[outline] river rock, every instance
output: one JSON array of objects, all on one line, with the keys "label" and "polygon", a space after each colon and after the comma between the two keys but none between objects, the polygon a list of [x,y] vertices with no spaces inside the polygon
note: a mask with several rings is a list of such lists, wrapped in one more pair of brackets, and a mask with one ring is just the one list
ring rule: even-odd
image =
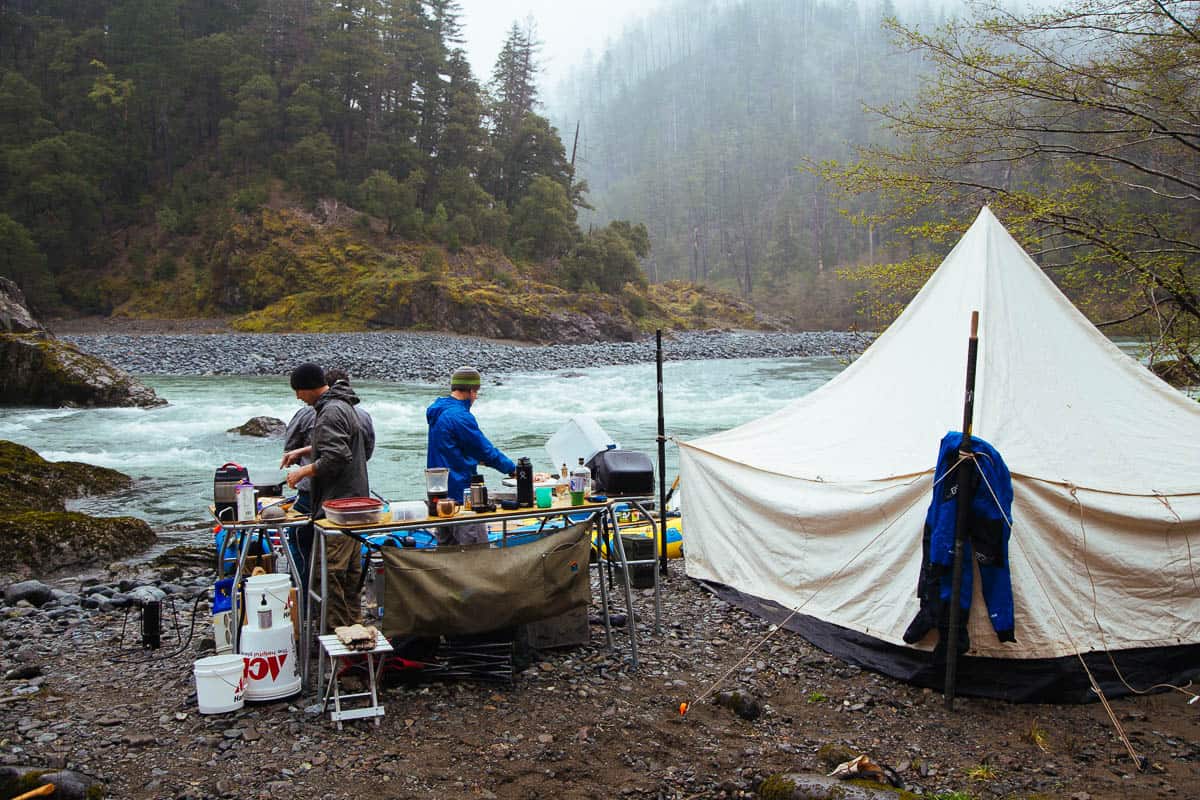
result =
[{"label": "river rock", "polygon": [[851,783],[815,773],[793,773],[774,774],[763,780],[758,789],[758,797],[764,800],[896,800],[898,796],[896,788],[881,786],[877,788],[857,782]]},{"label": "river rock", "polygon": [[23,600],[29,602],[32,606],[40,607],[53,598],[53,591],[51,587],[37,580],[28,580],[9,585],[4,592],[4,601],[10,605],[14,605]]},{"label": "river rock", "polygon": [[29,312],[19,288],[10,280],[0,279],[0,352],[0,404],[47,406],[157,407],[167,404],[154,391],[103,359],[85,353],[72,344],[55,339]]},{"label": "river rock", "polygon": [[70,770],[48,771],[42,768],[33,767],[4,766],[0,768],[0,796],[14,796],[50,783],[54,784],[55,790],[52,796],[57,800],[89,800],[106,797],[103,785],[95,778]]},{"label": "river rock", "polygon": [[23,578],[72,567],[84,567],[137,554],[154,542],[157,537],[146,522],[130,517],[98,518],[66,510],[66,500],[83,496],[108,493],[130,487],[131,481],[128,476],[114,470],[76,462],[48,462],[31,449],[12,442],[0,440],[0,540],[5,544],[0,550],[0,575]]},{"label": "river rock", "polygon": [[12,405],[106,407],[158,407],[167,404],[153,390],[107,362],[81,351],[73,345],[53,338],[45,333],[0,334],[0,403]]},{"label": "river rock", "polygon": [[228,429],[228,433],[236,433],[241,435],[264,438],[269,437],[279,437],[284,434],[287,424],[277,418],[266,416],[255,416],[240,426]]},{"label": "river rock", "polygon": [[0,277],[0,330],[9,333],[27,333],[42,332],[46,330],[42,324],[35,319],[27,307],[25,298],[19,287],[14,282],[7,278]]}]

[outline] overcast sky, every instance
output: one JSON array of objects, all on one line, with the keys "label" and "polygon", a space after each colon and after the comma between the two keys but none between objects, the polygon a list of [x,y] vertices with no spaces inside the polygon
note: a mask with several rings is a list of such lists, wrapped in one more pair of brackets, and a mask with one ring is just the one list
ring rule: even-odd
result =
[{"label": "overcast sky", "polygon": [[602,51],[606,38],[615,37],[628,21],[640,17],[661,3],[656,0],[504,0],[460,0],[465,48],[477,79],[484,84],[489,83],[495,61],[508,30],[514,21],[522,24],[531,15],[536,23],[538,38],[542,41],[540,86],[546,93],[558,82],[589,48],[597,55]]}]

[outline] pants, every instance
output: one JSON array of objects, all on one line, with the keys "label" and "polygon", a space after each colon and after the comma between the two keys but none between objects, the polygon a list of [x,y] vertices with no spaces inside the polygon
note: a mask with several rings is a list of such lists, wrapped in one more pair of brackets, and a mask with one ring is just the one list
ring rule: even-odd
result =
[{"label": "pants", "polygon": [[438,546],[480,544],[488,542],[487,529],[486,524],[482,523],[459,525],[451,527],[435,528]]},{"label": "pants", "polygon": [[328,584],[325,593],[328,606],[327,619],[329,632],[337,627],[356,624],[362,621],[360,588],[362,568],[361,547],[359,541],[351,537],[339,534],[325,537]]}]

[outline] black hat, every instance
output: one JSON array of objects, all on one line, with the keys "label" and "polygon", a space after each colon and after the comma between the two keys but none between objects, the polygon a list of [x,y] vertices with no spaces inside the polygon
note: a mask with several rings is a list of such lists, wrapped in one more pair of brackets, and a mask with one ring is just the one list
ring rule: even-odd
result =
[{"label": "black hat", "polygon": [[321,367],[313,363],[306,362],[299,365],[292,372],[290,378],[290,385],[293,390],[306,390],[317,389],[326,385],[325,375]]}]

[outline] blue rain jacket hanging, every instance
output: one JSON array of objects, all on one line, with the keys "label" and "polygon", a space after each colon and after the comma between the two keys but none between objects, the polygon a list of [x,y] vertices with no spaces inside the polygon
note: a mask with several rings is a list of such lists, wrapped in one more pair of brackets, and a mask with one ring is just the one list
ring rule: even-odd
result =
[{"label": "blue rain jacket hanging", "polygon": [[[1001,642],[1014,642],[1014,607],[1008,553],[1013,492],[1010,473],[998,451],[986,441],[971,437],[974,465],[965,460],[958,468],[970,470],[970,506],[963,546],[964,563],[959,601],[962,609],[959,646],[964,653],[970,647],[966,634],[966,623],[973,593],[974,572],[970,559],[978,565],[983,595],[992,627]],[[946,632],[951,590],[957,507],[958,475],[952,470],[958,461],[962,433],[949,431],[941,440],[935,472],[932,500],[926,516],[923,539],[923,561],[918,587],[920,610],[904,634],[905,642],[916,643],[935,627]]]}]

